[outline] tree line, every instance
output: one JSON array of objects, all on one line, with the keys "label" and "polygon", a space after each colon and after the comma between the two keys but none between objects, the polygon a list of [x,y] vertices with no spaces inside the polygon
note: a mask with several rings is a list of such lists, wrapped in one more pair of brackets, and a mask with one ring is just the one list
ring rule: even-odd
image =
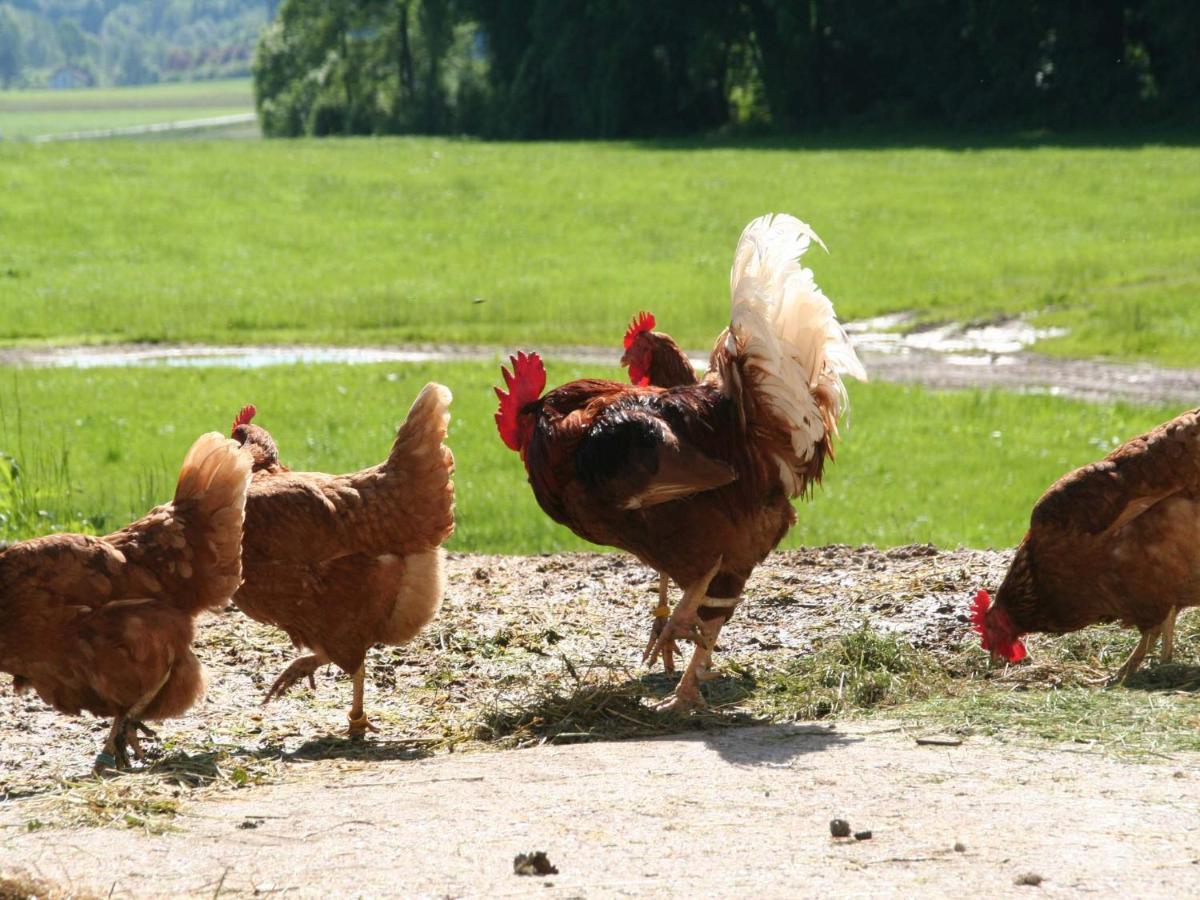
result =
[{"label": "tree line", "polygon": [[991,125],[1092,127],[1157,121],[1194,122],[1200,111],[1200,1],[1194,0],[418,0],[285,0],[259,40],[254,69],[257,103],[268,135],[424,133],[468,133],[503,138],[620,137],[689,134],[731,128],[787,131],[841,125],[972,127]]},{"label": "tree line", "polygon": [[49,87],[141,84],[164,81],[249,75],[254,48],[262,27],[277,12],[278,0],[0,0],[0,87]]}]

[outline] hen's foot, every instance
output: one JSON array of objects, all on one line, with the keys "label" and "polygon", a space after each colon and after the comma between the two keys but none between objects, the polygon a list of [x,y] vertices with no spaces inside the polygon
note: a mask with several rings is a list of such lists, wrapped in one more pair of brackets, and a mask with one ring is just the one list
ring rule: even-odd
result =
[{"label": "hen's foot", "polygon": [[264,698],[263,705],[278,697],[282,696],[303,678],[307,678],[311,689],[315,690],[314,672],[327,662],[319,656],[311,655],[294,660],[275,681]]},{"label": "hen's foot", "polygon": [[125,733],[125,740],[129,748],[133,750],[134,757],[138,760],[142,760],[145,754],[138,736],[139,731],[148,738],[153,739],[157,739],[157,733],[140,721],[132,721],[126,724]]},{"label": "hen's foot", "polygon": [[379,733],[379,728],[372,723],[364,712],[362,715],[356,718],[352,714],[348,714],[348,727],[345,733],[348,737],[355,739],[362,739],[368,732]]}]

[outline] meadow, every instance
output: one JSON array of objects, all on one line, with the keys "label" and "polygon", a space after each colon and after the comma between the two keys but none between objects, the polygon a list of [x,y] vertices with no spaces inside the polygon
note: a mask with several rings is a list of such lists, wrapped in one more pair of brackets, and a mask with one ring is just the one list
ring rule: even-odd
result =
[{"label": "meadow", "polygon": [[[348,471],[374,464],[385,456],[395,428],[422,384],[433,379],[449,385],[455,394],[449,442],[456,456],[458,528],[449,548],[462,551],[517,553],[594,548],[553,523],[536,507],[519,458],[500,443],[492,420],[499,364],[441,363],[435,365],[297,366],[249,370],[164,368],[71,370],[10,369],[0,382],[0,447],[18,463],[19,478],[0,482],[1,537],[13,540],[55,528],[112,529],[170,497],[179,463],[191,441],[203,431],[227,430],[236,412],[248,402],[259,407],[256,421],[273,432],[286,465],[299,470]],[[1020,540],[1033,502],[1063,471],[1101,456],[1121,440],[1152,426],[1178,410],[1087,404],[1049,397],[989,391],[933,392],[907,386],[851,383],[852,413],[835,461],[810,501],[798,503],[800,521],[781,546],[870,543],[883,546],[927,541],[942,546],[1008,546]],[[550,363],[551,385],[587,374],[621,378],[620,371]]]},{"label": "meadow", "polygon": [[1069,332],[1037,345],[1045,353],[1193,364],[1200,323],[1193,300],[1200,289],[1200,149],[1192,142],[1055,145],[1009,141],[887,142],[583,143],[522,144],[417,138],[290,142],[98,142],[0,146],[0,341],[10,343],[154,341],[549,344],[606,344],[635,310],[648,307],[687,347],[708,347],[726,317],[729,260],[741,227],[768,209],[792,211],[813,224],[831,252],[813,251],[809,261],[844,319],[912,309],[926,322],[1022,315]]},{"label": "meadow", "polygon": [[244,78],[112,88],[91,88],[72,90],[0,90],[0,137],[8,140],[92,130],[101,130],[146,124],[205,118],[252,112],[254,108],[251,80]]}]

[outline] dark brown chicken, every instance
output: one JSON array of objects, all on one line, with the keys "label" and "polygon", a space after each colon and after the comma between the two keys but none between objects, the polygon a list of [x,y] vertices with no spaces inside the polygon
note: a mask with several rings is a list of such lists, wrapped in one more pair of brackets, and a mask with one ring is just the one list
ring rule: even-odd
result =
[{"label": "dark brown chicken", "polygon": [[0,671],[12,673],[16,690],[33,689],[53,708],[75,716],[83,710],[114,720],[96,769],[128,766],[127,746],[141,756],[138,731],[152,734],[143,722],[182,715],[203,693],[205,677],[191,647],[194,620],[202,611],[224,608],[240,583],[243,513],[252,462],[235,442],[214,433],[199,437],[183,462],[173,501],[156,508],[118,532],[101,537],[58,534],[21,542],[0,554]]},{"label": "dark brown chicken", "polygon": [[[668,334],[654,331],[656,319],[652,313],[641,311],[632,321],[623,338],[624,352],[619,363],[627,368],[630,381],[634,385],[670,388],[699,383],[696,371],[690,359]],[[670,613],[670,578],[659,571],[658,601],[653,611],[654,623],[648,645],[650,649],[656,644]],[[663,647],[664,668],[669,672],[674,670],[673,657],[679,650],[673,641]]]},{"label": "dark brown chicken", "polygon": [[703,703],[698,684],[708,678],[715,638],[738,604],[746,578],[796,521],[790,499],[806,493],[821,476],[846,400],[840,372],[865,376],[829,301],[797,261],[815,238],[809,227],[790,216],[763,216],[746,227],[736,251],[731,276],[732,309],[729,327],[718,338],[703,381],[668,389],[596,380],[574,381],[544,395],[546,372],[537,354],[514,356],[496,418],[502,440],[521,455],[537,501],[549,516],[591,542],[623,548],[683,587],[683,595],[648,655],[651,662],[678,637],[698,645],[670,703],[682,707]]},{"label": "dark brown chicken", "polygon": [[1147,652],[1163,637],[1163,661],[1171,657],[1175,615],[1179,608],[1200,605],[1200,410],[1192,410],[1118,447],[1103,460],[1068,473],[1048,489],[1034,507],[1029,528],[990,607],[987,591],[977,593],[971,617],[985,649],[1014,663],[1027,655],[1021,636],[1032,632],[1067,633],[1098,623],[1117,622],[1140,629],[1141,641],[1113,679],[1121,682],[1136,671]]},{"label": "dark brown chicken", "polygon": [[443,443],[449,422],[450,391],[441,385],[429,384],[422,390],[397,434],[388,458],[382,464],[346,475],[292,472],[280,464],[276,444],[266,430],[250,423],[255,408],[247,406],[234,423],[233,436],[254,455],[254,474],[247,500],[244,551],[244,583],[233,602],[253,619],[282,628],[297,646],[312,652],[296,660],[277,679],[266,696],[269,701],[331,661],[354,678],[349,733],[357,736],[374,729],[363,709],[366,652],[376,643],[401,644],[413,638],[435,615],[444,594],[443,543],[453,532],[453,456]]}]

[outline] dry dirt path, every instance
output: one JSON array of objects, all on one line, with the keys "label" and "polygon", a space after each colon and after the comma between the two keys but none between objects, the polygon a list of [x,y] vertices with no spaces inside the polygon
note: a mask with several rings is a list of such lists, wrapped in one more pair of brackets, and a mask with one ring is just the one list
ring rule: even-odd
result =
[{"label": "dry dirt path", "polygon": [[[1200,861],[1196,760],[1178,758],[1169,765],[1127,765],[1095,753],[1021,749],[969,738],[960,746],[921,746],[899,726],[777,726],[653,739],[375,763],[319,761],[287,783],[188,804],[176,820],[177,832],[155,836],[114,829],[32,832],[0,829],[0,859],[68,888],[114,897],[253,895],[453,897],[742,897],[1015,895],[1180,897],[1195,893]],[[512,872],[515,853],[541,849],[560,870],[557,876],[519,877]],[[873,835],[865,841],[831,839],[828,822],[837,815]],[[1038,887],[1017,887],[1013,880],[1031,873],[1043,879]],[[15,824],[0,808],[0,826]]]}]

